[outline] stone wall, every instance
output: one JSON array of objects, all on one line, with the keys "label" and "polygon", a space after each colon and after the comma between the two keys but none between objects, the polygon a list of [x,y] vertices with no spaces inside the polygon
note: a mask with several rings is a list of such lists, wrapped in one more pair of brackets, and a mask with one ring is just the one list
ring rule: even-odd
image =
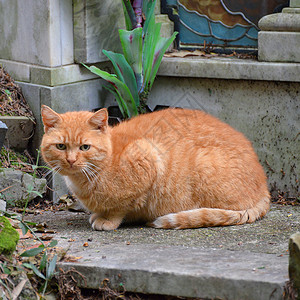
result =
[{"label": "stone wall", "polygon": [[299,153],[300,145],[300,103],[299,99],[300,83],[296,82],[278,82],[270,81],[214,79],[189,77],[185,78],[162,76],[156,79],[149,101],[150,107],[154,107],[159,104],[191,108],[203,110],[221,119],[243,133],[252,143],[267,174],[270,188],[275,195],[278,190],[287,192],[292,196],[299,195],[300,187],[299,181],[300,167]]},{"label": "stone wall", "polygon": [[[42,1],[30,0],[0,0],[0,51],[0,62],[19,84],[37,119],[37,128],[32,147],[33,151],[38,148],[43,131],[40,115],[40,105],[45,104],[60,112],[71,110],[89,110],[115,103],[114,98],[102,87],[103,81],[85,69],[79,62],[97,63],[100,68],[108,70],[109,66],[101,54],[102,49],[117,51],[121,48],[118,39],[117,30],[125,25],[122,14],[121,0],[46,0]],[[278,189],[294,195],[299,195],[299,177],[300,121],[299,116],[300,66],[299,62],[289,63],[272,63],[242,60],[210,58],[178,59],[164,59],[149,99],[150,106],[161,104],[202,109],[218,117],[244,133],[252,142],[268,175],[271,188]],[[170,35],[172,28],[164,16],[160,18],[163,22],[164,34]],[[58,195],[66,191],[62,185],[60,178],[54,178],[55,189],[59,191]],[[280,51],[280,47],[273,46],[274,51]],[[159,15],[159,1],[155,12]]]}]

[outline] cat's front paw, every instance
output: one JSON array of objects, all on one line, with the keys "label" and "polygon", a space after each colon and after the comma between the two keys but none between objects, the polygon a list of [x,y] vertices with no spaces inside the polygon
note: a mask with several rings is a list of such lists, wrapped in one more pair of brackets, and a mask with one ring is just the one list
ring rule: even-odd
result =
[{"label": "cat's front paw", "polygon": [[98,231],[105,230],[105,231],[117,229],[119,226],[122,220],[116,219],[110,219],[110,220],[100,217],[95,214],[93,214],[90,218],[90,222],[91,224],[93,229]]}]

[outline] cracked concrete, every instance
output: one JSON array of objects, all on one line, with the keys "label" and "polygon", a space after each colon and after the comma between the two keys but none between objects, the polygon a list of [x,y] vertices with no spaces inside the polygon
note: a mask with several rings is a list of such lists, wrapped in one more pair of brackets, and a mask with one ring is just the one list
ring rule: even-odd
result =
[{"label": "cracked concrete", "polygon": [[[162,230],[146,227],[142,225],[123,225],[117,230],[106,232],[92,231],[88,221],[88,214],[65,211],[52,212],[48,211],[38,215],[29,216],[31,221],[40,222],[46,222],[49,228],[57,231],[54,237],[59,241],[58,246],[68,248],[67,254],[82,258],[75,262],[60,262],[58,266],[64,270],[74,268],[80,272],[87,278],[87,288],[98,288],[104,279],[108,278],[111,287],[116,288],[121,285],[129,291],[192,297],[227,299],[282,299],[284,285],[288,278],[288,240],[291,235],[300,230],[300,207],[273,205],[265,218],[253,224],[225,227],[205,228],[182,230]],[[79,284],[85,286],[84,282],[79,280]]]}]

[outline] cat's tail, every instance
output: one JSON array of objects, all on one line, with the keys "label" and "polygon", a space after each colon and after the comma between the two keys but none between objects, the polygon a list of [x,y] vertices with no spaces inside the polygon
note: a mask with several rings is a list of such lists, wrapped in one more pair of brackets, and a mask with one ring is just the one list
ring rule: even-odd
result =
[{"label": "cat's tail", "polygon": [[248,209],[239,211],[211,208],[202,208],[183,211],[176,213],[172,213],[159,217],[153,222],[148,225],[157,228],[172,229],[170,228],[177,229],[195,228],[204,227],[223,226],[232,225],[239,225],[247,223],[252,223],[256,220],[262,218],[266,214],[269,209],[270,201],[269,197],[264,197],[258,202],[256,206]]}]

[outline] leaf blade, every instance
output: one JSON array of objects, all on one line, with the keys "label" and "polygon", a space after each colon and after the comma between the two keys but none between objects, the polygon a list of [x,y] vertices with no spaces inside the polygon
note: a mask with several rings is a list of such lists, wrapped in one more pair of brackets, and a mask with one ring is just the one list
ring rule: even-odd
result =
[{"label": "leaf blade", "polygon": [[177,34],[177,32],[174,32],[172,36],[170,38],[166,38],[160,37],[159,38],[158,42],[155,48],[152,66],[150,74],[149,83],[149,90],[151,89],[158,70],[162,59],[164,54],[168,48],[175,39]]},{"label": "leaf blade", "polygon": [[128,0],[123,0],[122,2],[124,14],[126,27],[127,30],[131,30],[135,28],[137,24],[135,14],[130,1]]},{"label": "leaf blade", "polygon": [[50,262],[47,269],[46,274],[46,276],[49,280],[53,275],[55,270],[57,259],[57,255],[56,253]]},{"label": "leaf blade", "polygon": [[140,90],[142,83],[142,77],[143,75],[142,70],[143,64],[142,66],[143,43],[143,29],[140,27],[130,31],[120,29],[119,34],[124,56],[126,60],[131,67],[135,75],[137,87],[138,90]]},{"label": "leaf blade", "polygon": [[22,257],[30,257],[35,256],[40,253],[44,250],[44,247],[36,247],[38,248],[33,248],[25,251],[21,254],[19,255]]},{"label": "leaf blade", "polygon": [[29,269],[32,269],[35,274],[39,277],[45,280],[46,280],[46,277],[40,272],[36,266],[31,263],[23,263],[23,267],[24,266]]},{"label": "leaf blade", "polygon": [[93,73],[97,75],[110,83],[113,87],[120,95],[123,99],[126,104],[129,113],[129,117],[131,117],[138,114],[137,106],[136,105],[128,87],[127,88],[126,84],[119,80],[115,74],[110,74],[94,66],[89,67],[84,64],[83,65]]},{"label": "leaf blade", "polygon": [[115,53],[111,51],[109,51],[103,50],[103,53],[109,58],[112,63],[117,76],[129,89],[132,95],[134,100],[137,107],[139,106],[139,101],[138,90],[136,80],[136,78],[133,70],[125,58],[123,54]]}]

